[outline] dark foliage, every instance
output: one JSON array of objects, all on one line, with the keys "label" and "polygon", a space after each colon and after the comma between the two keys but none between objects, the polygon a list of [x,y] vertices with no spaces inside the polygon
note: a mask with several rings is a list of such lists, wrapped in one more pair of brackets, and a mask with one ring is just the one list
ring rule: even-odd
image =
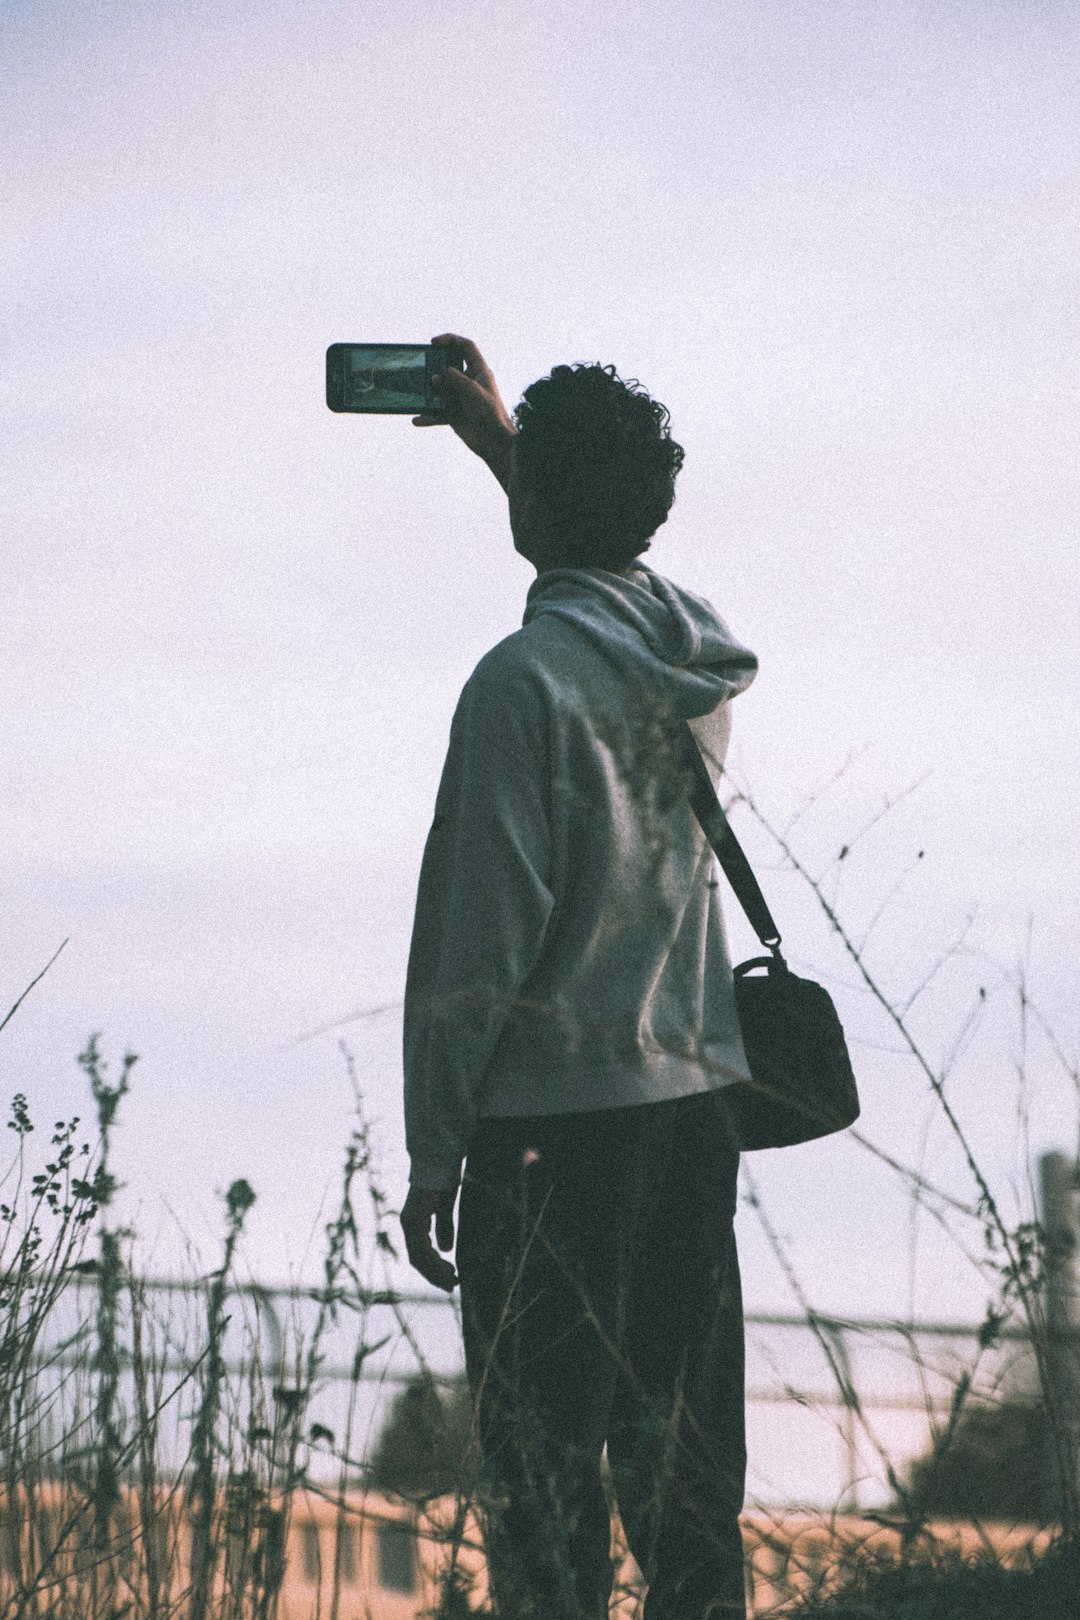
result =
[{"label": "dark foliage", "polygon": [[1057,1505],[1054,1499],[1051,1442],[1045,1406],[1003,1402],[994,1406],[968,1405],[952,1434],[932,1453],[915,1461],[910,1474],[912,1506],[920,1517],[972,1518],[1043,1525],[1054,1520]]},{"label": "dark foliage", "polygon": [[1061,1544],[1036,1563],[1010,1570],[989,1556],[966,1560],[956,1554],[932,1551],[902,1562],[880,1555],[864,1554],[845,1567],[839,1587],[828,1596],[802,1601],[791,1614],[801,1620],[1080,1620],[1080,1547]]},{"label": "dark foliage", "polygon": [[419,1501],[467,1488],[470,1478],[472,1403],[465,1383],[456,1383],[443,1390],[431,1376],[420,1375],[405,1385],[393,1402],[370,1461],[368,1479],[372,1487]]}]

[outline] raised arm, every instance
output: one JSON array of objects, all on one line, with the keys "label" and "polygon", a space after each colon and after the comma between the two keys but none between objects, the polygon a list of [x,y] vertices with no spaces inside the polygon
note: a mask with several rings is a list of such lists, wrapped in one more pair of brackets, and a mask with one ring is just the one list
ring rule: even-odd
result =
[{"label": "raised arm", "polygon": [[[505,491],[509,479],[511,450],[515,429],[500,395],[493,373],[474,342],[454,334],[441,334],[431,340],[433,344],[458,350],[464,360],[464,371],[448,367],[436,384],[446,399],[450,425],[466,445],[485,462]],[[421,414],[413,419],[413,425],[420,427],[444,425],[444,418]]]}]

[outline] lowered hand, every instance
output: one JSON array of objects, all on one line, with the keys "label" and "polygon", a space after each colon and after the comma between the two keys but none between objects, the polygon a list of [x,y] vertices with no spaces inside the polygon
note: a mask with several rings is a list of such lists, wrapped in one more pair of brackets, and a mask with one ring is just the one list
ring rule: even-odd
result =
[{"label": "lowered hand", "polygon": [[438,1254],[431,1241],[431,1222],[435,1220],[436,1241],[440,1250],[449,1251],[454,1245],[454,1205],[456,1193],[452,1191],[425,1189],[412,1185],[409,1190],[399,1217],[410,1263],[431,1285],[450,1293],[458,1281],[454,1266]]}]

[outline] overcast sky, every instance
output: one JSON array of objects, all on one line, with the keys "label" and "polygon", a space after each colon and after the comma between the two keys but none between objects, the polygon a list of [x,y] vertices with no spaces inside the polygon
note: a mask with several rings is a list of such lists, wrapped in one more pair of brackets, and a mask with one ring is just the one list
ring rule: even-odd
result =
[{"label": "overcast sky", "polygon": [[[44,1123],[87,1105],[73,1056],[96,1029],[108,1054],[141,1053],[115,1151],[129,1207],[161,1267],[174,1264],[181,1230],[211,1255],[219,1190],[243,1173],[256,1187],[246,1262],[268,1279],[315,1271],[320,1223],[348,1127],[349,1089],[334,1035],[295,1040],[360,1009],[390,1007],[348,1027],[393,1198],[404,1189],[398,1016],[415,883],[456,694],[482,652],[518,625],[531,571],[511,550],[502,492],[449,432],[330,415],[323,401],[323,352],[331,340],[421,341],[447,328],[476,338],[511,402],[554,362],[600,359],[641,380],[668,405],[687,463],[652,565],[708,595],[761,660],[759,681],[737,705],[732,771],[778,826],[817,796],[791,836],[816,872],[892,797],[902,800],[825,880],[856,934],[900,883],[867,948],[885,989],[903,999],[976,913],[963,949],[914,1006],[915,1025],[935,1060],[948,1051],[983,985],[991,992],[955,1080],[955,1102],[998,1188],[1020,1185],[1032,1152],[1076,1143],[1075,1092],[1035,1033],[1027,1054],[1030,1149],[1017,1127],[1018,1027],[1000,976],[1028,951],[1032,991],[1074,1053],[1080,868],[1077,690],[1077,130],[1080,17],[1068,3],[788,3],[417,0],[44,5],[7,0],[0,25],[3,459],[1,1013],[65,937],[70,944],[0,1038],[0,1075]],[[932,1226],[921,1233],[915,1291],[901,1190],[869,1155],[842,1141],[769,1157],[753,1167],[816,1302],[826,1308],[979,1316],[987,1289]],[[855,1041],[868,1136],[969,1197],[959,1156],[805,893],[743,816],[793,957],[834,984]],[[742,1215],[747,1296],[760,1307],[791,1302],[747,1210]]]}]

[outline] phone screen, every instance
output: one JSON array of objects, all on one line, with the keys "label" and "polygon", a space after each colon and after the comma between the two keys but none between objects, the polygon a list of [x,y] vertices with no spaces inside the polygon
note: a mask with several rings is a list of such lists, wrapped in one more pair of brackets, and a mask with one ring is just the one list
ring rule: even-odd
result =
[{"label": "phone screen", "polygon": [[445,405],[432,389],[432,379],[454,361],[444,346],[336,343],[328,348],[326,356],[326,396],[329,409],[345,412],[389,414],[446,414]]}]

